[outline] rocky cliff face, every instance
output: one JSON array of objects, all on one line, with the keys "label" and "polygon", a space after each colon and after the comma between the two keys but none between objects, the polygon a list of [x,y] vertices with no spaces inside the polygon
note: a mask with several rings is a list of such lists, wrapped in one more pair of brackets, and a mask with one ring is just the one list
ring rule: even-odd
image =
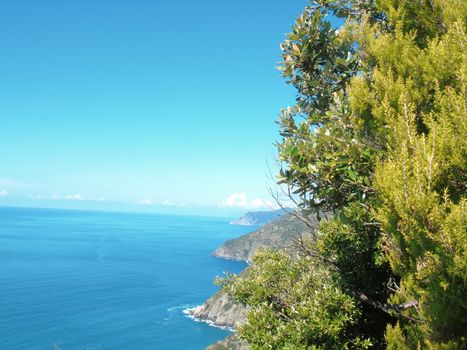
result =
[{"label": "rocky cliff face", "polygon": [[189,311],[190,314],[197,319],[212,322],[214,325],[222,327],[234,327],[236,324],[244,322],[247,309],[245,306],[234,303],[226,293],[220,291],[207,300],[204,304],[190,310]]},{"label": "rocky cliff face", "polygon": [[280,218],[273,222],[265,225],[251,233],[245,235],[238,238],[227,241],[212,254],[223,258],[241,260],[250,262],[253,256],[260,247],[270,247],[290,251],[294,249],[295,237],[310,231],[308,227],[294,216],[289,214]]},{"label": "rocky cliff face", "polygon": [[235,335],[231,335],[223,340],[216,343],[207,347],[206,350],[248,350],[248,343],[244,341],[240,341]]},{"label": "rocky cliff face", "polygon": [[[227,294],[220,290],[203,304],[188,311],[191,315],[199,320],[210,322],[214,325],[221,327],[225,327],[234,328],[245,321],[246,315],[248,308],[240,304],[235,303]],[[206,348],[206,350],[248,350],[248,344],[244,341],[239,340],[234,334]]]},{"label": "rocky cliff face", "polygon": [[251,226],[261,226],[276,220],[285,214],[287,214],[287,211],[283,209],[279,209],[274,211],[269,211],[249,212],[237,219],[230,222],[230,224],[234,225]]},{"label": "rocky cliff face", "polygon": [[[285,215],[277,220],[241,237],[227,241],[212,254],[223,258],[241,260],[250,262],[253,256],[260,247],[269,247],[283,250],[293,253],[296,251],[296,238],[301,234],[307,234],[311,229],[293,215]],[[221,291],[219,291],[202,305],[195,308],[190,311],[191,315],[201,320],[209,321],[218,326],[235,327],[235,325],[244,321],[248,309],[244,306],[235,303],[228,295]],[[208,347],[207,350],[244,350],[248,349],[248,344],[232,335],[221,341]],[[310,219],[310,223],[315,226],[317,225],[317,219]]]}]

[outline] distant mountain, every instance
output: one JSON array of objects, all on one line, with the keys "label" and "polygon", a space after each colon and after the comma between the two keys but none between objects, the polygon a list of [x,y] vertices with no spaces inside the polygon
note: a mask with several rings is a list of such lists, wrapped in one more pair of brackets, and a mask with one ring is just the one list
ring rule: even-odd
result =
[{"label": "distant mountain", "polygon": [[276,220],[280,218],[282,215],[287,214],[287,210],[282,209],[271,211],[267,211],[247,212],[246,214],[239,218],[230,222],[230,224],[234,225],[251,226],[261,226]]},{"label": "distant mountain", "polygon": [[[286,251],[292,250],[295,243],[295,239],[301,234],[305,234],[311,230],[303,223],[292,214],[288,214],[279,218],[279,219],[267,224],[252,232],[237,238],[226,241],[212,254],[216,256],[229,259],[242,260],[250,263],[253,256],[258,249],[262,247],[269,247],[279,249]],[[317,220],[314,218],[310,218],[311,225],[317,225]]]}]

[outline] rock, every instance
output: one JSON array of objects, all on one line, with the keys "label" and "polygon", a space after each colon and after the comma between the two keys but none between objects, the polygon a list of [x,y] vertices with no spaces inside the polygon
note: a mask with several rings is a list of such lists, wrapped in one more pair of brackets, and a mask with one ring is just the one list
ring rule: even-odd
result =
[{"label": "rock", "polygon": [[229,296],[222,291],[219,291],[210,298],[203,304],[188,311],[193,317],[199,320],[211,322],[213,325],[221,327],[234,327],[236,324],[244,322],[247,309],[245,306],[233,302]]},{"label": "rock", "polygon": [[[309,233],[310,229],[301,221],[291,214],[288,214],[271,223],[265,225],[250,233],[234,239],[227,241],[218,248],[213,254],[215,256],[230,259],[241,260],[250,262],[256,251],[261,247],[270,247],[288,251],[293,250],[296,239],[299,235]],[[310,219],[311,223],[317,225],[317,219]]]},{"label": "rock", "polygon": [[206,348],[206,350],[247,350],[248,348],[248,343],[244,341],[239,340],[235,335],[231,335],[223,340],[211,345]]},{"label": "rock", "polygon": [[[297,249],[296,240],[301,234],[305,235],[313,230],[293,215],[289,214],[281,217],[275,221],[265,225],[254,231],[238,238],[227,241],[216,250],[212,255],[224,258],[240,260],[250,262],[257,250],[262,247],[268,247],[280,249],[291,254],[296,254]],[[202,305],[189,311],[193,317],[211,322],[215,325],[220,326],[234,327],[245,320],[248,309],[247,307],[235,303],[226,293],[219,291]],[[231,335],[225,339],[214,344],[208,347],[207,350],[248,350],[248,344],[244,341],[239,341],[235,335]],[[318,223],[316,218],[312,217],[308,220],[311,227],[316,227]],[[248,269],[241,274],[247,274]]]},{"label": "rock", "polygon": [[287,210],[279,209],[274,211],[269,211],[247,212],[246,214],[239,218],[230,222],[230,224],[234,225],[251,226],[261,226],[276,220],[282,216],[282,215],[287,214]]}]

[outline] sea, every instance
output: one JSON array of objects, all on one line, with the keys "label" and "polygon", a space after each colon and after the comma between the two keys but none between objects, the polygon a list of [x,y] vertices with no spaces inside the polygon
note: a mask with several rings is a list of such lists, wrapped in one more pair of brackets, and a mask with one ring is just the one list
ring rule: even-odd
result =
[{"label": "sea", "polygon": [[230,225],[227,218],[145,214],[0,207],[0,350],[15,350],[200,350],[230,334],[229,330],[217,328],[190,318],[183,311],[201,304],[219,289],[213,283],[216,276],[227,272],[238,273],[247,266],[242,262],[219,259],[209,255],[224,241],[247,233],[252,228]]}]

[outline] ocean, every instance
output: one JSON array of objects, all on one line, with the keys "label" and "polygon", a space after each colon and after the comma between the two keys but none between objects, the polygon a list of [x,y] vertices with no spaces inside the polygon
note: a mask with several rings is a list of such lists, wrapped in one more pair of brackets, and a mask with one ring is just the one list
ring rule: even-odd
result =
[{"label": "ocean", "polygon": [[201,322],[195,322],[182,312],[186,309],[201,304],[219,288],[213,284],[214,277],[226,271],[238,273],[247,265],[241,262],[223,260],[210,256],[211,252],[226,240],[247,233],[252,228],[229,225],[226,218],[60,210],[15,208],[0,208],[0,349],[5,350],[156,350],[200,350],[230,334],[228,330],[213,327]]}]

